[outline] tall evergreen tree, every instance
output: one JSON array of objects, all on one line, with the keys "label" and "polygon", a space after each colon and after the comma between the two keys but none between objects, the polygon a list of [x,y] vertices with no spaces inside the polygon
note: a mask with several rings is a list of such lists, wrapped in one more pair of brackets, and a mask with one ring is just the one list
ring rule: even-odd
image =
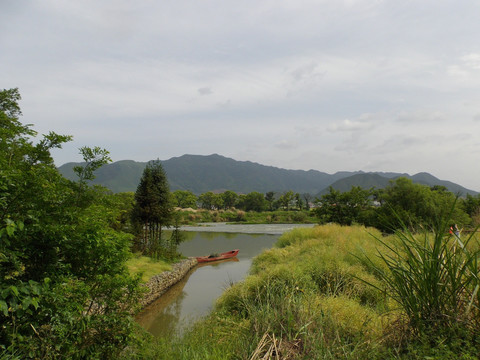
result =
[{"label": "tall evergreen tree", "polygon": [[142,229],[142,242],[141,246],[143,251],[151,255],[161,255],[162,251],[162,228],[171,224],[173,212],[173,204],[166,174],[159,160],[155,160],[148,163],[143,173],[135,194],[135,205],[132,213],[133,221],[140,225]]}]

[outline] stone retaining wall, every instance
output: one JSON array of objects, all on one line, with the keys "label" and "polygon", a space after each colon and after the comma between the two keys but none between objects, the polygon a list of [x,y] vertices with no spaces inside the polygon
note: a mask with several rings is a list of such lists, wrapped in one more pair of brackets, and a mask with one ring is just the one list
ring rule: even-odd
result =
[{"label": "stone retaining wall", "polygon": [[197,264],[196,258],[190,258],[182,260],[178,263],[174,264],[171,271],[166,271],[160,274],[153,276],[145,285],[149,290],[144,296],[141,302],[142,306],[143,307],[147,306],[158,298],[162,295],[172,286],[181,280],[188,272],[191,269]]}]

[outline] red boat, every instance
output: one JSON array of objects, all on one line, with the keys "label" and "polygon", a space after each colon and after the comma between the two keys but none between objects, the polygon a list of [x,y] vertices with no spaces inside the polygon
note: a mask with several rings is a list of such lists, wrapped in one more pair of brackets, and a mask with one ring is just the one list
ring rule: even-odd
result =
[{"label": "red boat", "polygon": [[215,261],[227,259],[235,257],[238,253],[240,249],[236,249],[231,251],[219,254],[220,255],[211,255],[207,256],[197,257],[196,258],[199,264],[200,263]]}]

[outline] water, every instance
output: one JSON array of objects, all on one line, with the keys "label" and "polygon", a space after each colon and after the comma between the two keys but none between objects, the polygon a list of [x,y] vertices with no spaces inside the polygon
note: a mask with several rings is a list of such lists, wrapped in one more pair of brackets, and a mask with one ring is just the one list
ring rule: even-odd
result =
[{"label": "water", "polygon": [[[188,239],[179,246],[179,251],[186,256],[200,256],[224,252],[235,249],[240,249],[238,256],[229,260],[198,265],[188,273],[184,279],[172,287],[156,301],[147,307],[138,315],[137,320],[143,327],[155,336],[165,336],[175,333],[182,334],[184,330],[198,318],[206,315],[212,310],[215,301],[230,284],[243,280],[249,271],[253,258],[264,250],[272,247],[281,233],[294,227],[294,225],[229,225],[216,223],[209,226],[183,228]],[[249,233],[237,233],[243,231]],[[226,227],[229,232],[225,232]],[[238,232],[230,231],[234,229]]]}]

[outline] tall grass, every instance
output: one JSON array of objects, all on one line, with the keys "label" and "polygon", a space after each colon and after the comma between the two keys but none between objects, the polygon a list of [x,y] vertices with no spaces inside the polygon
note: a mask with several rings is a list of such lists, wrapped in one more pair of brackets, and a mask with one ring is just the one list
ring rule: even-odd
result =
[{"label": "tall grass", "polygon": [[389,250],[388,252],[381,251],[377,254],[386,267],[380,267],[373,263],[372,257],[367,257],[375,273],[385,285],[388,293],[402,308],[408,318],[408,328],[416,338],[426,336],[430,339],[443,338],[445,342],[460,339],[472,344],[480,334],[480,297],[479,293],[480,283],[480,269],[479,265],[480,247],[474,233],[462,240],[458,235],[449,233],[448,217],[444,217],[431,231],[416,235],[406,228],[395,233],[396,242],[388,242],[377,236],[376,241]]}]

